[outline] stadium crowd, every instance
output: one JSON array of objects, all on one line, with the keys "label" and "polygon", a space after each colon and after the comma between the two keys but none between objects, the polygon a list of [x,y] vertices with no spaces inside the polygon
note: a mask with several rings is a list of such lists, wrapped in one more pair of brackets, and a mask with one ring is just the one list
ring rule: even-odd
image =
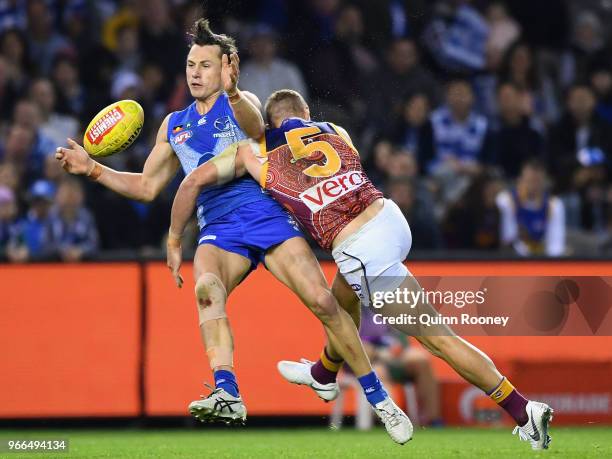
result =
[{"label": "stadium crowd", "polygon": [[191,103],[184,77],[187,31],[198,17],[210,17],[213,29],[236,37],[241,55],[240,88],[254,92],[263,102],[277,88],[295,88],[307,98],[314,118],[346,126],[360,152],[370,178],[403,210],[413,230],[413,249],[442,250],[460,249],[548,256],[604,254],[612,249],[612,188],[609,178],[612,155],[612,59],[610,27],[612,15],[611,3],[595,0],[482,1],[456,0],[302,0],[232,0],[206,2],[179,0],[0,0],[0,258],[16,261],[47,259],[79,260],[109,249],[159,249],[167,229],[172,198],[180,176],[156,203],[130,202],[95,184],[66,176],[53,156],[55,146],[64,145],[67,136],[80,140],[84,129],[98,110],[115,100],[130,98],[141,102],[146,115],[144,131],[132,148],[107,160],[121,170],[141,171],[163,116]]}]

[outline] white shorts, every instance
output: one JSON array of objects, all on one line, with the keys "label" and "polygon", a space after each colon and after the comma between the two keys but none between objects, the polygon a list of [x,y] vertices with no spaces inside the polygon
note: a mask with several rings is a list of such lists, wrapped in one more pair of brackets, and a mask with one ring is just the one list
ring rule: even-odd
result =
[{"label": "white shorts", "polygon": [[378,214],[333,250],[332,255],[340,272],[362,301],[363,305],[369,305],[372,292],[395,290],[409,273],[403,262],[411,249],[412,237],[409,225],[398,206],[391,200],[385,198],[383,207]]}]

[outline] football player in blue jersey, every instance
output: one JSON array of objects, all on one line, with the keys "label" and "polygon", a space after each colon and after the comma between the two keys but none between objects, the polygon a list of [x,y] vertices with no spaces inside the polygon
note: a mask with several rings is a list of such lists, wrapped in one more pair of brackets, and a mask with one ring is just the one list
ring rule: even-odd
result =
[{"label": "football player in blue jersey", "polygon": [[[208,397],[192,402],[188,409],[201,420],[220,420],[227,423],[242,423],[246,418],[246,409],[240,396],[234,372],[232,333],[225,309],[227,296],[260,262],[264,262],[272,274],[294,291],[322,322],[330,344],[360,378],[365,393],[372,404],[384,403],[387,408],[385,425],[395,442],[404,443],[412,437],[412,426],[406,415],[392,402],[373,371],[364,350],[354,323],[349,314],[339,306],[328,286],[316,259],[296,224],[286,211],[267,194],[262,192],[257,182],[247,177],[205,191],[198,197],[197,216],[201,231],[194,260],[194,272],[201,334],[215,379],[215,388]],[[180,165],[187,175],[201,164],[216,156],[233,143],[249,137],[258,139],[265,131],[259,100],[254,95],[238,89],[239,62],[233,38],[212,33],[206,20],[200,19],[194,24],[186,66],[186,78],[194,102],[183,110],[169,114],[160,125],[155,145],[145,163],[142,173],[120,172],[94,162],[80,145],[68,138],[70,148],[58,148],[56,157],[69,173],[84,175],[128,198],[143,201],[152,201],[176,174]],[[168,245],[180,244],[180,235],[169,234]],[[178,286],[182,286],[182,278],[177,278]]]}]

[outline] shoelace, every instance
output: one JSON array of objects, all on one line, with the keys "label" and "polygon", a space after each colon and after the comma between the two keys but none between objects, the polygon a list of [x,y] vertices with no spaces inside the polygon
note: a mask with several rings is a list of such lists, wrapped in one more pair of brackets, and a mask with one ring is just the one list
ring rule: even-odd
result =
[{"label": "shoelace", "polygon": [[316,363],[305,358],[302,358],[300,359],[301,363],[309,365],[311,365],[311,366],[315,364]]},{"label": "shoelace", "polygon": [[222,390],[223,389],[217,388],[216,388],[205,382],[204,381],[204,385],[212,392],[210,394],[206,395],[200,394],[201,399],[205,399],[209,398],[218,392]]},{"label": "shoelace", "polygon": [[391,427],[395,427],[401,423],[401,416],[397,409],[393,408],[391,413],[389,412],[384,409],[379,409],[383,422],[386,423],[388,421]]},{"label": "shoelace", "polygon": [[515,435],[518,433],[520,441],[528,441],[532,440],[528,434],[522,429],[518,426],[515,426],[514,430],[513,431],[513,435]]}]

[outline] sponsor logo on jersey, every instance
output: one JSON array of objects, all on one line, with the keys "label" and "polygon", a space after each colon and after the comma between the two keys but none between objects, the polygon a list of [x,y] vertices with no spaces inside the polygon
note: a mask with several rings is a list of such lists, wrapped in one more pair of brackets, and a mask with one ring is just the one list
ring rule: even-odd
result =
[{"label": "sponsor logo on jersey", "polygon": [[314,214],[322,209],[348,193],[358,188],[366,182],[361,172],[355,171],[347,173],[335,176],[320,182],[298,195],[303,202]]},{"label": "sponsor logo on jersey", "polygon": [[124,114],[120,107],[116,106],[97,121],[87,133],[87,137],[91,144],[97,145],[101,143],[104,137],[112,131],[116,124],[124,118]]},{"label": "sponsor logo on jersey", "polygon": [[190,130],[182,132],[174,137],[174,142],[177,146],[183,143],[192,137],[192,132],[193,131]]},{"label": "sponsor logo on jersey", "polygon": [[199,126],[206,124],[207,121],[206,116],[201,117],[198,121],[197,124]]},{"label": "sponsor logo on jersey", "polygon": [[218,117],[214,122],[214,127],[218,130],[224,132],[222,131],[227,131],[231,129],[233,124],[229,116]]},{"label": "sponsor logo on jersey", "polygon": [[228,132],[215,133],[213,134],[213,138],[226,138],[233,137],[234,135],[234,133],[230,131],[226,131]]}]

